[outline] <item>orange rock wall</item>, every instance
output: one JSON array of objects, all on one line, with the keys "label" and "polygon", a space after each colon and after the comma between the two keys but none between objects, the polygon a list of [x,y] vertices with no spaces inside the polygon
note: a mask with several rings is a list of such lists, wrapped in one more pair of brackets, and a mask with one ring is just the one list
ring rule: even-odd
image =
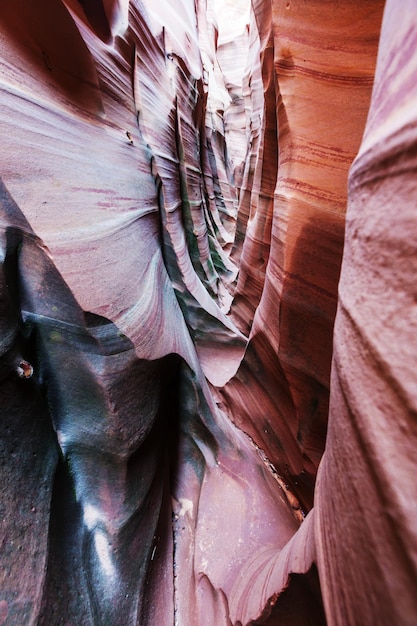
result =
[{"label": "orange rock wall", "polygon": [[319,477],[316,502],[318,561],[329,624],[412,624],[416,621],[417,607],[414,589],[417,572],[417,536],[414,515],[417,499],[415,475],[415,459],[417,390],[415,368],[417,327],[415,287],[417,239],[415,200],[417,191],[416,178],[416,56],[417,28],[413,3],[398,4],[388,0],[384,14],[372,100],[362,144],[350,171],[346,234],[335,329],[328,439]]},{"label": "orange rock wall", "polygon": [[[246,327],[251,326],[249,346],[240,371],[224,392],[230,399],[232,419],[248,432],[286,476],[295,478],[293,484],[307,508],[311,506],[314,478],[324,447],[327,420],[334,317],[337,303],[337,290],[343,246],[348,170],[359,147],[367,114],[372,86],[382,9],[382,2],[303,3],[305,2],[273,2],[271,14],[266,3],[254,3],[255,16],[261,27],[262,72],[265,96],[265,109],[260,146],[261,166],[255,174],[252,193],[262,189],[262,194],[253,196],[242,256],[233,312],[242,325],[241,317],[250,314],[244,321]],[[252,300],[250,309],[240,304]]]},{"label": "orange rock wall", "polygon": [[412,0],[399,5],[393,0],[383,1],[253,0],[251,7],[214,0],[84,0],[3,0],[0,7],[0,393],[4,415],[0,423],[1,554],[0,559],[0,624],[109,624],[155,626],[376,626],[411,626],[416,622],[415,442],[416,264],[415,217],[417,24]]}]

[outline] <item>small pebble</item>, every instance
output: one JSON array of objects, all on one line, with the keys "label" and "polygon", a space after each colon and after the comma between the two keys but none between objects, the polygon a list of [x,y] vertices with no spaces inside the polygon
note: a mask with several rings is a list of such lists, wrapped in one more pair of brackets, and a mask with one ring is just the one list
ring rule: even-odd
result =
[{"label": "small pebble", "polygon": [[22,360],[18,365],[16,368],[16,372],[20,378],[27,379],[29,379],[33,374],[33,368],[31,364],[24,360]]}]

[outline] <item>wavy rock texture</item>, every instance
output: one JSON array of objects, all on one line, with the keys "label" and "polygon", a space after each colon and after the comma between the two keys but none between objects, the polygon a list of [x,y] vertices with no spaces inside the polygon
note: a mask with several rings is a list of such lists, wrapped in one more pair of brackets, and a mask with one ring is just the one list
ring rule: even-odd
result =
[{"label": "wavy rock texture", "polygon": [[251,331],[245,359],[236,377],[224,389],[232,417],[257,443],[292,484],[306,509],[311,508],[316,471],[323,451],[327,422],[333,323],[337,304],[337,289],[343,245],[347,171],[358,149],[369,104],[382,3],[326,3],[325,19],[322,2],[274,3],[271,12],[267,3],[254,4],[255,15],[262,25],[261,38],[262,69],[265,98],[260,144],[249,200],[240,209],[249,213],[240,262],[240,272],[232,311],[240,326]]},{"label": "wavy rock texture", "polygon": [[412,3],[387,2],[381,31],[383,2],[276,0],[230,1],[152,0],[3,0],[0,9],[0,109],[1,359],[1,491],[0,624],[190,626],[415,624],[416,537],[413,516],[415,481],[415,258],[415,49],[417,32]]},{"label": "wavy rock texture", "polygon": [[[417,60],[410,51],[415,49],[417,33],[415,19],[410,19],[411,4],[404,4],[405,13],[399,12],[395,2],[388,1],[385,9],[373,96],[362,145],[350,171],[346,237],[335,331],[335,351],[332,371],[329,434],[317,490],[318,556],[329,623],[362,624],[414,624],[417,613],[416,599],[413,589],[416,578],[416,527],[413,517],[416,500],[415,467],[415,421],[417,392],[414,362],[416,343],[416,311],[415,294],[416,250],[415,176],[416,164],[416,86],[411,77],[415,75]],[[342,582],[344,591],[335,594]]]}]

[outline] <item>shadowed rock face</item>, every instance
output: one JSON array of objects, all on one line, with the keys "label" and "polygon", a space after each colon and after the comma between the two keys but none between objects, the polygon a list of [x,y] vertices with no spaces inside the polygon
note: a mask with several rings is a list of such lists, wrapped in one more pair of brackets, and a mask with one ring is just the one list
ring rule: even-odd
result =
[{"label": "shadowed rock face", "polygon": [[190,626],[412,625],[416,622],[415,443],[416,384],[415,245],[416,27],[412,3],[346,1],[258,0],[251,2],[116,0],[3,0],[0,9],[0,233],[1,249],[0,298],[1,490],[0,624]]}]

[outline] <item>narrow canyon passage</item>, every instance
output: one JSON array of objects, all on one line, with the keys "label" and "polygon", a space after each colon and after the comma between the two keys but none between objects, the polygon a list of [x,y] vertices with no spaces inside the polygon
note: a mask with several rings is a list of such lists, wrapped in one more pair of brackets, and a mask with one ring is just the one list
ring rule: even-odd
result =
[{"label": "narrow canyon passage", "polygon": [[0,11],[0,220],[2,271],[0,275],[1,380],[0,465],[0,625],[93,626],[413,626],[417,619],[417,529],[413,515],[416,504],[416,269],[417,13],[411,0],[160,0],[2,0]]}]

